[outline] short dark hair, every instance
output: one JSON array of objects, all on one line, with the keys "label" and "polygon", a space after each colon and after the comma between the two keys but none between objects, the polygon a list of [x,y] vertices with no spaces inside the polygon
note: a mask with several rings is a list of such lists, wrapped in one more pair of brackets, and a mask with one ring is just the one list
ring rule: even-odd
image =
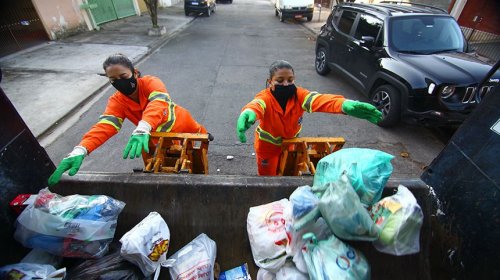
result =
[{"label": "short dark hair", "polygon": [[122,65],[129,68],[132,72],[133,74],[134,72],[134,68],[133,64],[129,58],[123,54],[119,53],[118,53],[111,55],[104,61],[103,66],[104,71],[106,71],[106,68],[112,65]]},{"label": "short dark hair", "polygon": [[269,69],[270,78],[274,77],[272,76],[278,71],[276,70],[283,69],[283,68],[290,69],[294,74],[294,70],[291,64],[288,62],[284,60],[275,60],[271,65]]}]

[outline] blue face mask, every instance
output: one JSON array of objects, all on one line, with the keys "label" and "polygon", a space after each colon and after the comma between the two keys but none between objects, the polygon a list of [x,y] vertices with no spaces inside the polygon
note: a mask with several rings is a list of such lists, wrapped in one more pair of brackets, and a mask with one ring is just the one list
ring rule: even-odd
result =
[{"label": "blue face mask", "polygon": [[277,100],[281,107],[284,113],[286,110],[286,105],[289,99],[290,99],[296,95],[297,89],[295,85],[296,84],[290,84],[286,86],[282,85],[276,85],[274,86],[274,90],[272,91],[271,92],[275,99]]},{"label": "blue face mask", "polygon": [[125,79],[119,79],[115,80],[111,83],[117,90],[123,94],[128,96],[135,92],[137,88],[137,81],[136,79],[133,75],[131,78]]}]

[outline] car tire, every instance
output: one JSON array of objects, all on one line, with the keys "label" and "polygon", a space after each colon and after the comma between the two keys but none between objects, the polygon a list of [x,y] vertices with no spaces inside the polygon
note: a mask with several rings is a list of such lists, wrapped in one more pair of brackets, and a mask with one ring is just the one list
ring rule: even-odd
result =
[{"label": "car tire", "polygon": [[378,124],[379,126],[384,127],[390,127],[396,125],[400,121],[401,111],[401,99],[400,92],[396,88],[391,85],[386,84],[376,88],[371,97],[371,101],[374,106],[382,112],[382,120]]},{"label": "car tire", "polygon": [[279,18],[280,22],[284,22],[284,19],[283,14],[281,11],[279,14]]},{"label": "car tire", "polygon": [[312,16],[307,16],[307,20],[308,22],[312,21],[313,16],[311,15]]},{"label": "car tire", "polygon": [[327,75],[330,71],[330,69],[327,64],[327,53],[326,48],[322,47],[319,47],[316,52],[315,65],[316,72],[321,75]]}]

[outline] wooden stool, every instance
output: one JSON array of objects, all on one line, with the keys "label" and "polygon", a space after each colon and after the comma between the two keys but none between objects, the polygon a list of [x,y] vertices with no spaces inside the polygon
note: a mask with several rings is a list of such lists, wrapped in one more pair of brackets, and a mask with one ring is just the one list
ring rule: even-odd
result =
[{"label": "wooden stool", "polygon": [[319,160],[324,157],[342,148],[345,143],[345,139],[341,137],[332,138],[328,137],[317,138],[311,137],[306,137],[302,138],[296,138],[284,140],[282,144],[282,149],[278,169],[278,176],[298,176],[310,174],[310,175],[314,175],[316,170],[315,168]]},{"label": "wooden stool", "polygon": [[173,173],[208,174],[208,152],[209,138],[208,134],[182,133],[152,132],[150,137],[153,142],[157,143],[152,157],[144,159],[145,165],[144,172],[159,173]]}]

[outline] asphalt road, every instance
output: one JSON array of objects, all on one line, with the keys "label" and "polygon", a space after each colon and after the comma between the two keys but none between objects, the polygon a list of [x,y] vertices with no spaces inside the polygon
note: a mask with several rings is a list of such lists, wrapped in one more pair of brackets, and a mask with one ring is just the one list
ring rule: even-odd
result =
[{"label": "asphalt road", "polygon": [[[355,100],[368,101],[363,95],[334,73],[324,77],[317,74],[314,69],[314,35],[298,23],[289,22],[281,23],[274,14],[274,10],[268,0],[239,0],[230,5],[218,4],[216,13],[209,17],[199,17],[193,23],[137,66],[142,73],[157,76],[163,80],[173,100],[190,111],[194,117],[216,137],[209,147],[210,174],[256,175],[256,166],[253,145],[253,129],[247,132],[249,143],[239,144],[235,131],[235,123],[241,109],[258,92],[264,88],[269,66],[276,59],[287,59],[294,67],[298,84],[308,89],[324,93],[338,93]],[[393,178],[419,177],[424,166],[428,165],[444,146],[436,136],[424,127],[402,124],[392,129],[383,129],[366,121],[347,116],[316,113],[312,114],[305,113],[301,136],[340,136],[346,139],[346,147],[364,147],[382,150],[395,156]],[[122,151],[134,127],[130,122],[125,122],[119,134],[114,137],[86,158],[80,170],[114,172],[131,172],[133,168],[142,168],[142,160],[122,160]],[[82,116],[78,122],[46,149],[56,164],[78,143],[84,133],[96,122],[113,90],[109,87],[102,97]],[[235,156],[231,161],[226,159],[227,155]]]}]

